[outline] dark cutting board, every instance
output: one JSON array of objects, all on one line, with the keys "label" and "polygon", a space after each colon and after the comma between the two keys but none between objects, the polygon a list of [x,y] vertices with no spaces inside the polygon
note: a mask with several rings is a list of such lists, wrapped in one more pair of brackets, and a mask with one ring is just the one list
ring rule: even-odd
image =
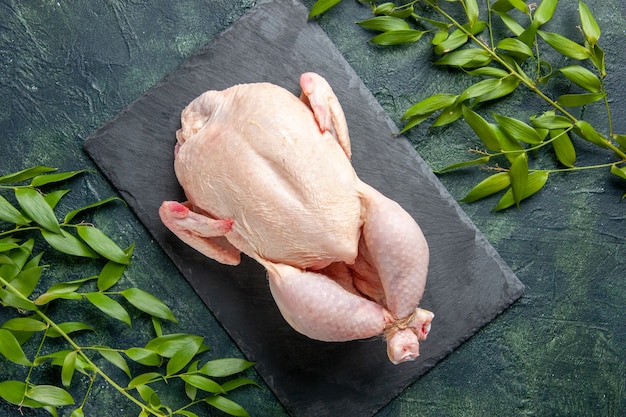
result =
[{"label": "dark cutting board", "polygon": [[[523,286],[432,173],[405,138],[394,138],[395,126],[318,25],[307,21],[307,9],[295,0],[261,2],[227,30],[86,140],[85,149],[117,189],[248,358],[257,362],[256,369],[293,416],[363,416],[372,415],[522,295]],[[384,342],[380,339],[342,343],[324,343],[311,340],[293,331],[283,320],[270,294],[263,269],[246,257],[238,267],[224,266],[202,256],[183,244],[161,224],[157,210],[163,200],[185,200],[173,172],[173,149],[181,111],[192,99],[208,89],[222,89],[238,83],[270,81],[299,95],[298,76],[304,71],[316,71],[329,80],[344,108],[351,134],[354,166],[361,179],[400,203],[421,224],[431,250],[429,279],[421,306],[436,313],[431,334],[421,345],[421,356],[414,362],[394,366],[388,361]]]}]

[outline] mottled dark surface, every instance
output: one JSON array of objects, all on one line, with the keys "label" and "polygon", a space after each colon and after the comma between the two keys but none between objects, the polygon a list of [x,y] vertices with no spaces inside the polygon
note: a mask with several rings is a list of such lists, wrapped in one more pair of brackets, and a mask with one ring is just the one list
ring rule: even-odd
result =
[{"label": "mottled dark surface", "polygon": [[[522,295],[523,286],[453,200],[405,138],[392,138],[396,130],[386,114],[318,25],[307,21],[308,10],[298,1],[261,3],[117,116],[85,140],[85,149],[130,205],[143,223],[249,359],[258,363],[256,369],[288,411],[295,416],[371,416]],[[263,268],[248,258],[235,268],[218,264],[182,244],[160,221],[157,211],[163,200],[184,199],[173,171],[172,154],[179,122],[176,116],[193,99],[208,89],[220,89],[237,83],[269,81],[299,94],[298,78],[305,70],[318,72],[331,82],[346,115],[351,137],[352,163],[361,179],[401,204],[419,223],[428,242],[430,257],[428,285],[420,306],[436,313],[433,328],[416,361],[395,367],[388,360],[382,338],[346,343],[323,343],[298,335],[282,318],[271,296]]]},{"label": "mottled dark surface", "polygon": [[[620,201],[625,185],[603,171],[551,175],[548,187],[523,205],[521,210],[494,213],[489,210],[497,200],[461,206],[526,286],[524,297],[381,410],[378,416],[587,415],[620,416],[626,414],[626,327],[622,324],[626,297],[624,241],[626,234],[624,206]],[[71,169],[94,166],[82,149],[83,140],[244,14],[253,2],[189,1],[173,4],[163,1],[143,2],[0,2],[0,122],[2,147],[1,172],[6,172],[41,163]],[[404,110],[415,101],[439,91],[457,91],[469,82],[465,77],[427,65],[433,57],[426,42],[411,47],[381,48],[365,42],[372,35],[352,23],[370,16],[368,7],[346,0],[318,22],[396,124]],[[167,328],[204,334],[215,356],[241,355],[236,347],[129,209],[117,204],[97,211],[93,220],[124,244],[137,241],[134,262],[126,279],[159,295],[176,311],[181,323]],[[626,132],[624,88],[624,4],[618,0],[588,2],[603,29],[601,41],[606,53],[615,127],[617,132]],[[477,142],[468,127],[459,124],[443,129],[418,128],[407,135],[424,159],[435,169],[462,158]],[[100,173],[94,172],[71,182],[70,207],[116,193]],[[239,392],[236,397],[254,416],[287,415],[267,387]],[[99,383],[87,410],[92,415],[137,416],[137,411]],[[474,169],[439,177],[452,195],[459,198],[485,174]],[[525,93],[499,103],[497,111],[514,115],[533,114],[540,104]],[[561,2],[554,28],[574,36],[577,22],[576,2]],[[139,323],[131,330],[115,324],[109,334],[99,332],[103,344],[138,338]],[[605,162],[610,157],[582,144],[579,164]],[[24,378],[23,371],[0,359],[1,378]],[[602,108],[590,105],[585,111],[585,118],[603,126]],[[16,408],[0,401],[0,415],[20,416]],[[25,415],[47,415],[25,409]],[[561,82],[561,93],[571,87]],[[55,269],[61,279],[65,272]]]}]

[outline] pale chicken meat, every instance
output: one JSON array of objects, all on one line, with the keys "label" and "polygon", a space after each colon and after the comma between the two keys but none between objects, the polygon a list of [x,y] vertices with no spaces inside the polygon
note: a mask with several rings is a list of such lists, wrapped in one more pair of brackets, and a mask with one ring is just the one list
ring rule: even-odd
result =
[{"label": "pale chicken meat", "polygon": [[163,224],[184,242],[209,257],[224,264],[238,265],[241,251],[262,264],[267,270],[270,290],[285,320],[297,331],[316,340],[335,342],[385,336],[389,359],[394,363],[414,360],[419,354],[419,341],[426,339],[434,314],[418,307],[425,288],[429,258],[428,246],[420,228],[411,216],[397,204],[360,180],[350,162],[351,152],[347,124],[341,107],[327,80],[314,73],[305,73],[300,76],[301,98],[278,86],[268,83],[240,84],[222,91],[208,91],[191,102],[183,111],[174,154],[175,172],[188,200],[184,202],[164,201],[159,211]]}]

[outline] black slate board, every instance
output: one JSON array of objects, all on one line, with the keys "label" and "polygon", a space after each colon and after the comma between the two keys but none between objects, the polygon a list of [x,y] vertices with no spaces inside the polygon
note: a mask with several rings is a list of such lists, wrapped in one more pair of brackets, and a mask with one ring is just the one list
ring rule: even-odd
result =
[{"label": "black slate board", "polygon": [[[248,358],[257,362],[257,370],[289,412],[295,416],[361,416],[372,415],[522,295],[523,286],[440,183],[405,138],[392,138],[395,126],[318,25],[307,21],[307,9],[296,0],[262,1],[227,30],[86,140],[84,148],[125,199]],[[180,111],[194,98],[207,89],[222,89],[238,83],[270,81],[299,94],[298,78],[304,71],[316,71],[329,80],[344,108],[351,134],[354,166],[361,179],[400,203],[421,225],[431,249],[431,264],[426,292],[421,306],[436,313],[431,334],[421,346],[421,356],[414,362],[393,366],[387,359],[384,342],[380,339],[342,343],[326,343],[313,341],[293,331],[283,320],[270,295],[263,268],[245,257],[238,267],[224,266],[202,256],[180,242],[160,222],[157,211],[163,200],[185,200],[173,172],[173,149],[176,131],[180,125]]]}]

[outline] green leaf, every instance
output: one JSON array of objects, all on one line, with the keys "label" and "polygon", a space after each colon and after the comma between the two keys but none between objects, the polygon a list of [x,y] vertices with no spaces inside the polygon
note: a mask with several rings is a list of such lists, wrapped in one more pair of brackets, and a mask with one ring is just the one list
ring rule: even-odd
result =
[{"label": "green leaf", "polygon": [[524,197],[529,174],[528,167],[528,158],[525,152],[517,156],[511,165],[510,171],[511,183],[511,187],[516,206],[519,208],[519,204]]},{"label": "green leaf", "polygon": [[2,176],[0,176],[0,184],[13,183],[17,183],[34,177],[43,173],[49,172],[58,170],[56,168],[44,166],[36,166],[30,168],[13,173]]},{"label": "green leaf", "polygon": [[233,416],[242,417],[248,417],[249,415],[245,409],[235,402],[220,395],[216,395],[205,399],[206,402],[213,407]]},{"label": "green leaf", "polygon": [[601,92],[602,88],[600,80],[596,75],[587,69],[579,65],[571,65],[558,69],[562,74],[572,82],[590,92],[595,93]]},{"label": "green leaf", "polygon": [[61,366],[63,361],[67,354],[68,354],[72,351],[66,348],[66,350],[62,350],[54,352],[44,355],[37,356],[34,361],[34,366],[38,366],[47,361],[50,360],[52,365]]},{"label": "green leaf", "polygon": [[365,20],[357,22],[357,24],[364,28],[378,31],[382,32],[398,30],[406,30],[410,29],[408,23],[403,19],[391,16],[377,16],[372,18]]},{"label": "green leaf", "polygon": [[98,258],[98,254],[94,252],[91,248],[73,235],[61,228],[61,233],[54,233],[45,229],[41,229],[41,234],[50,246],[62,253],[74,256],[93,258]]},{"label": "green leaf", "polygon": [[466,13],[471,27],[477,20],[479,15],[479,10],[478,5],[476,0],[465,0],[465,3]]},{"label": "green leaf", "polygon": [[[13,267],[12,269],[20,270],[16,267],[14,262],[10,257],[10,256],[4,254],[0,254],[0,264],[4,267],[8,266]],[[14,248],[10,247],[7,243],[6,247],[8,248],[4,249],[5,245],[2,245],[4,250],[1,251],[3,252],[7,252]],[[14,247],[19,247],[19,245],[14,245]],[[2,276],[1,273],[0,276]]]},{"label": "green leaf", "polygon": [[490,159],[490,156],[484,156],[479,158],[475,159],[452,164],[445,167],[435,172],[439,174],[447,172],[456,169],[468,166],[478,165],[487,163]]},{"label": "green leaf", "polygon": [[80,322],[65,322],[57,324],[58,329],[55,327],[50,327],[50,328],[47,334],[48,337],[60,337],[64,334],[61,333],[69,334],[74,333],[80,331],[95,331],[92,327],[87,324]]},{"label": "green leaf", "polygon": [[[516,60],[512,57],[505,55],[501,55],[500,58],[510,66],[514,67],[515,71],[526,83],[530,84],[534,84],[535,80],[531,79],[524,71]],[[513,77],[513,75],[510,76]]]},{"label": "green leaf", "polygon": [[32,362],[27,358],[22,349],[19,343],[13,334],[8,330],[0,328],[0,354],[1,354],[10,361],[20,365],[27,366],[32,366]]},{"label": "green leaf", "polygon": [[448,29],[447,28],[445,29],[441,29],[435,32],[432,39],[431,38],[431,43],[436,46],[439,45],[447,39],[448,39],[449,35]]},{"label": "green leaf", "polygon": [[525,14],[529,13],[528,5],[522,0],[507,0],[513,7]]},{"label": "green leaf", "polygon": [[22,209],[26,214],[30,218],[46,229],[54,233],[61,233],[58,221],[51,207],[47,203],[42,195],[34,189],[28,188],[19,188],[15,190],[15,195]]},{"label": "green leaf", "polygon": [[[135,388],[143,400],[155,408],[159,408],[161,404],[160,399],[156,391],[147,385],[137,385]],[[146,416],[150,416],[149,415],[146,411]]]},{"label": "green leaf", "polygon": [[479,68],[466,72],[469,74],[475,76],[484,76],[496,78],[504,78],[510,75],[508,72],[502,69],[493,67],[483,67]]},{"label": "green leaf", "polygon": [[534,55],[531,49],[528,45],[521,41],[517,39],[513,38],[504,38],[497,44],[497,48],[503,50],[510,52],[521,54],[528,57],[533,57]]},{"label": "green leaf", "polygon": [[126,388],[134,388],[141,385],[144,385],[151,382],[164,379],[164,376],[156,372],[147,372],[149,373],[144,373],[137,376],[132,379],[131,380]]},{"label": "green leaf", "polygon": [[601,147],[607,148],[606,139],[594,129],[592,125],[587,122],[583,120],[576,121],[574,132],[579,136],[584,139]]},{"label": "green leaf", "polygon": [[544,24],[548,22],[552,18],[558,2],[558,0],[541,0],[535,11],[533,15],[534,19],[538,24],[539,26]]},{"label": "green leaf", "polygon": [[417,42],[421,38],[425,32],[419,30],[411,29],[406,29],[404,30],[393,30],[384,32],[371,38],[370,41],[375,44],[387,46],[405,44]]},{"label": "green leaf", "polygon": [[397,7],[392,2],[387,2],[379,5],[374,8],[372,12],[375,15],[387,15],[397,17],[402,19],[407,18],[411,16],[414,10],[413,6],[409,4],[402,5]]},{"label": "green leaf", "polygon": [[542,142],[542,138],[536,130],[522,121],[509,117],[496,114],[492,115],[505,134],[513,139],[519,140],[532,145],[536,145]]},{"label": "green leaf", "polygon": [[40,266],[24,269],[11,281],[11,285],[17,290],[25,297],[29,297],[39,282],[43,269],[44,268]]},{"label": "green leaf", "polygon": [[587,41],[591,46],[595,46],[601,34],[600,28],[596,20],[587,5],[583,2],[579,0],[579,12],[582,30]]},{"label": "green leaf", "polygon": [[[197,397],[198,389],[194,386],[187,383],[184,384],[185,393],[190,400],[195,401]],[[199,362],[197,359],[196,361],[192,362],[189,366],[186,373],[189,374],[197,374],[197,366]]]},{"label": "green leaf", "polygon": [[131,319],[127,311],[116,301],[112,299],[106,295],[101,293],[93,292],[95,293],[86,293],[85,296],[93,305],[106,314],[111,317],[119,320],[131,326]]},{"label": "green leaf", "polygon": [[77,226],[77,230],[80,237],[96,252],[105,258],[121,264],[129,265],[130,258],[125,252],[102,231],[92,226]]},{"label": "green leaf", "polygon": [[243,359],[235,358],[223,358],[209,361],[200,368],[199,372],[212,377],[227,377],[243,371],[253,366],[254,362],[247,361]]},{"label": "green leaf", "polygon": [[187,383],[195,387],[204,391],[217,394],[218,393],[226,393],[220,385],[216,382],[210,379],[200,375],[182,375],[181,378]]},{"label": "green leaf", "polygon": [[25,397],[24,396],[28,386],[23,381],[9,380],[0,382],[0,397],[12,404],[34,408],[39,408],[43,407],[43,404]]},{"label": "green leaf", "polygon": [[[31,340],[35,334],[35,332],[14,331],[13,333],[18,342],[21,346],[23,346]],[[1,358],[0,362],[2,362]]]},{"label": "green leaf", "polygon": [[[0,239],[0,253],[9,251],[11,250],[20,248],[20,245],[16,242],[19,242],[19,240],[12,237],[5,237],[7,238]],[[14,261],[10,261],[11,263]]]},{"label": "green leaf", "polygon": [[560,163],[567,167],[573,167],[575,163],[576,159],[576,154],[575,149],[569,136],[564,129],[555,129],[550,131],[550,135],[553,140],[552,143],[556,156]]},{"label": "green leaf", "polygon": [[493,126],[490,124],[478,114],[465,106],[463,106],[463,114],[466,121],[472,129],[485,145],[489,149],[497,151],[501,151],[501,147],[499,143],[498,138]]},{"label": "green leaf", "polygon": [[144,348],[134,347],[125,350],[124,352],[128,357],[134,361],[147,366],[160,366],[163,361],[161,357],[156,353],[150,350]]},{"label": "green leaf", "polygon": [[177,320],[171,311],[164,303],[154,296],[142,290],[135,288],[130,288],[121,292],[121,295],[128,300],[127,301],[140,310],[154,316],[176,322]]},{"label": "green leaf", "polygon": [[4,279],[10,281],[17,275],[26,264],[30,256],[31,256],[34,245],[34,240],[32,238],[28,240],[17,249],[13,249],[9,254],[10,261],[0,266],[0,275],[2,275]]},{"label": "green leaf", "polygon": [[603,79],[606,75],[605,60],[605,56],[603,51],[597,44],[591,47],[591,55],[590,59],[593,64],[598,70],[600,73],[600,75]]},{"label": "green leaf", "polygon": [[174,415],[182,415],[186,417],[199,417],[198,415],[190,411],[186,410],[178,410],[174,412]]},{"label": "green leaf", "polygon": [[184,345],[172,355],[166,366],[166,372],[168,376],[176,373],[188,365],[194,357],[199,351],[202,345],[202,338],[194,338],[191,342]]},{"label": "green leaf", "polygon": [[386,2],[375,6],[371,12],[375,15],[383,15],[392,12],[395,8],[395,4],[392,2]]},{"label": "green leaf", "polygon": [[448,53],[435,62],[436,65],[444,65],[458,67],[468,69],[486,66],[491,62],[492,58],[488,51],[476,48],[472,48],[468,49],[464,49],[455,51]]},{"label": "green leaf", "polygon": [[499,126],[495,125],[494,124],[493,128],[496,135],[500,144],[502,150],[511,163],[520,153],[525,151],[525,146],[523,146],[523,142],[521,142],[515,139],[512,139],[507,135],[504,132]]},{"label": "green leaf", "polygon": [[[162,408],[161,402],[159,397],[156,391],[150,387],[146,385],[139,385],[135,387],[135,388],[140,395],[142,399],[150,405],[153,409],[157,409]],[[142,410],[142,413],[145,412],[145,415],[140,413],[139,417],[148,417],[153,414],[146,410]]]},{"label": "green leaf", "polygon": [[556,50],[563,55],[576,60],[584,60],[590,57],[591,55],[589,50],[577,43],[559,34],[550,32],[539,31],[537,32],[542,39]]},{"label": "green leaf", "polygon": [[614,164],[615,165],[611,165],[611,167],[610,172],[615,175],[616,175],[621,178],[626,180],[626,166],[619,168]]},{"label": "green leaf", "polygon": [[538,31],[539,26],[539,21],[533,20],[529,26],[525,29],[524,29],[522,33],[518,35],[518,39],[529,46],[533,45],[535,43],[536,35]]},{"label": "green leaf", "polygon": [[450,52],[454,50],[467,43],[469,38],[467,34],[460,29],[456,29],[444,40],[438,43],[434,48],[434,52],[439,55]]},{"label": "green leaf", "polygon": [[233,390],[242,386],[251,385],[255,386],[260,389],[260,385],[254,381],[250,379],[246,378],[236,378],[231,380],[225,382],[225,383],[221,384],[224,391],[229,392]]},{"label": "green leaf", "polygon": [[447,107],[456,101],[457,96],[455,95],[444,93],[439,93],[428,97],[413,105],[403,113],[402,119],[404,120],[410,117],[421,115],[429,115],[436,111]]},{"label": "green leaf", "polygon": [[563,116],[555,116],[551,114],[546,114],[539,117],[532,119],[531,122],[532,125],[537,128],[552,129],[567,129],[573,127],[573,122],[569,119]]},{"label": "green leaf", "polygon": [[144,400],[150,404],[154,408],[159,409],[163,407],[159,396],[157,392],[148,386],[139,386],[135,388],[140,394]]},{"label": "green leaf", "polygon": [[84,413],[82,408],[78,408],[74,410],[73,411],[70,416],[71,417],[84,417]]},{"label": "green leaf", "polygon": [[423,115],[418,115],[409,117],[405,125],[399,133],[402,134],[426,120],[432,115],[430,114],[421,114]]},{"label": "green leaf", "polygon": [[[157,392],[149,386],[145,385],[140,385],[135,388],[142,398],[154,409],[159,409],[163,407],[159,396]],[[146,413],[146,417],[153,413],[147,413],[147,409]]]},{"label": "green leaf", "polygon": [[29,332],[36,332],[45,330],[47,327],[47,325],[41,321],[30,317],[17,317],[19,318],[14,318],[7,321],[2,324],[2,328],[8,330],[12,331]]},{"label": "green leaf", "polygon": [[108,197],[110,198],[103,199],[97,202],[78,208],[67,213],[64,219],[64,223],[68,223],[78,214],[91,209],[99,207],[113,201],[120,201],[124,204],[124,201],[117,197]]},{"label": "green leaf", "polygon": [[[534,171],[529,173],[522,200],[527,198],[533,195],[541,189],[546,183],[549,175],[549,171]],[[509,189],[494,208],[495,211],[503,210],[516,204],[515,201],[512,190]]]},{"label": "green leaf", "polygon": [[458,97],[458,101],[460,102],[477,97],[490,93],[501,85],[502,81],[499,79],[492,78],[488,78],[480,81],[470,86],[463,91]]},{"label": "green leaf", "polygon": [[120,353],[108,347],[103,346],[96,347],[98,351],[108,362],[117,367],[126,373],[126,374],[130,379],[131,375],[130,370],[126,361]]},{"label": "green leaf", "polygon": [[460,201],[470,203],[489,196],[503,190],[511,184],[509,172],[499,172],[484,179],[470,190]]},{"label": "green leaf", "polygon": [[521,0],[497,0],[492,6],[492,10],[500,12],[507,12],[515,8],[525,14],[529,13],[528,6]]},{"label": "green leaf", "polygon": [[152,323],[156,336],[160,337],[163,336],[163,332],[161,322],[157,317],[153,316],[151,318]]},{"label": "green leaf", "polygon": [[0,195],[0,220],[22,226],[28,225],[31,220],[26,217],[6,199]]},{"label": "green leaf", "polygon": [[505,12],[496,11],[496,13],[501,19],[507,28],[516,36],[520,36],[524,32],[524,28],[512,17]]},{"label": "green leaf", "polygon": [[431,19],[421,16],[414,15],[415,19],[420,21],[431,25],[440,30],[447,29],[448,29],[452,26],[450,23]]},{"label": "green leaf", "polygon": [[24,264],[23,269],[28,269],[41,266],[40,264],[43,256],[43,252],[42,252],[37,255],[32,257],[28,262]]},{"label": "green leaf", "polygon": [[443,109],[437,118],[432,122],[432,127],[438,127],[446,125],[451,123],[459,119],[462,115],[462,104],[458,103],[454,103],[454,104]]},{"label": "green leaf", "polygon": [[65,358],[63,362],[61,375],[62,381],[63,386],[67,388],[71,385],[71,383],[76,367],[77,351],[71,351]]},{"label": "green leaf", "polygon": [[331,8],[340,3],[341,0],[317,0],[315,4],[312,7],[307,18],[311,19],[317,16],[322,14]]},{"label": "green leaf", "polygon": [[6,305],[19,309],[30,311],[34,311],[38,310],[35,304],[31,300],[20,297],[1,288],[0,289],[0,300]]},{"label": "green leaf", "polygon": [[117,283],[121,278],[123,274],[127,267],[126,265],[111,261],[108,261],[102,269],[98,277],[97,285],[99,291],[106,291]]},{"label": "green leaf", "polygon": [[626,149],[626,135],[620,134],[613,134],[612,137],[619,145],[622,149]]},{"label": "green leaf", "polygon": [[44,404],[59,407],[74,404],[74,400],[70,394],[62,388],[50,385],[40,385],[30,388],[26,393],[27,397]]},{"label": "green leaf", "polygon": [[478,35],[484,31],[487,27],[487,22],[480,20],[478,20],[471,25],[471,26],[467,23],[463,25],[461,25],[473,35]]},{"label": "green leaf", "polygon": [[26,390],[26,385],[23,381],[10,380],[0,382],[0,397],[12,404],[19,405],[21,401]]},{"label": "green leaf", "polygon": [[69,190],[55,190],[44,195],[44,199],[49,206],[53,209],[55,208],[63,196],[64,196],[71,191]]},{"label": "green leaf", "polygon": [[195,344],[197,339],[203,340],[201,336],[185,334],[169,334],[167,335],[161,336],[151,339],[145,346],[145,348],[153,351],[164,357],[170,358],[178,351],[182,349],[185,345],[190,343]]},{"label": "green leaf", "polygon": [[607,94],[603,92],[598,93],[593,93],[571,94],[566,94],[562,95],[557,99],[557,103],[563,106],[568,107],[577,107],[592,103],[603,99]]},{"label": "green leaf", "polygon": [[87,171],[88,170],[79,170],[75,171],[71,171],[52,174],[39,175],[33,178],[30,184],[31,187],[41,187],[41,186],[66,180],[71,178],[77,175]]},{"label": "green leaf", "polygon": [[485,102],[491,100],[497,99],[505,96],[510,94],[516,90],[520,82],[518,78],[512,76],[508,76],[502,79],[500,85],[496,88],[490,92],[480,96],[476,98],[475,103]]},{"label": "green leaf", "polygon": [[48,292],[41,294],[38,298],[34,300],[34,305],[44,305],[49,303],[54,300],[59,299],[65,299],[78,300],[82,299],[82,295],[76,292],[70,291],[65,292]]}]

